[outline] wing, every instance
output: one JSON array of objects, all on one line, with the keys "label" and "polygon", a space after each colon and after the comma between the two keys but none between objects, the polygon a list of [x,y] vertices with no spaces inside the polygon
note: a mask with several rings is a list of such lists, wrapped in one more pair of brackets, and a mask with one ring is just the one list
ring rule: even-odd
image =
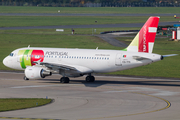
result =
[{"label": "wing", "polygon": [[59,71],[59,74],[71,77],[77,77],[81,76],[85,74],[92,73],[93,71],[93,70],[87,67],[83,66],[76,65],[62,64],[55,63],[41,62],[42,63],[38,64],[46,67],[51,70],[55,71]]},{"label": "wing", "polygon": [[50,69],[55,70],[64,70],[69,71],[67,70],[76,71],[78,70],[74,67],[68,65],[53,63],[41,62],[40,65],[43,65]]}]

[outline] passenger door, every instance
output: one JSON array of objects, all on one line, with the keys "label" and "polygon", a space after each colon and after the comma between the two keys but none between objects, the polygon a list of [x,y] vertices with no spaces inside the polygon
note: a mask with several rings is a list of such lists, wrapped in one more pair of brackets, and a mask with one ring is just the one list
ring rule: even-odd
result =
[{"label": "passenger door", "polygon": [[118,66],[122,66],[121,61],[121,53],[117,53],[116,56],[115,61],[115,65]]}]

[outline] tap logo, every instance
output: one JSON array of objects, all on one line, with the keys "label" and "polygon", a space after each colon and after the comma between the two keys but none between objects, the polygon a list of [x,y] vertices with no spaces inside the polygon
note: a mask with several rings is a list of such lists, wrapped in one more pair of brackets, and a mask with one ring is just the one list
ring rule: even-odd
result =
[{"label": "tap logo", "polygon": [[20,62],[21,66],[21,67],[25,69],[27,66],[32,66],[36,64],[33,62],[38,61],[43,62],[44,58],[44,54],[43,50],[32,50],[26,49],[28,50],[19,50],[18,55],[18,61]]}]

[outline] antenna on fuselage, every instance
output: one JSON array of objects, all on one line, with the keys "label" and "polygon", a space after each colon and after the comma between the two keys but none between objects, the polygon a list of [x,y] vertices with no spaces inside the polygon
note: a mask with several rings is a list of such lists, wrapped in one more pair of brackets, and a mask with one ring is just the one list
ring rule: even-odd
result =
[{"label": "antenna on fuselage", "polygon": [[98,47],[95,49],[98,50]]},{"label": "antenna on fuselage", "polygon": [[28,48],[30,48],[30,45],[28,45]]}]

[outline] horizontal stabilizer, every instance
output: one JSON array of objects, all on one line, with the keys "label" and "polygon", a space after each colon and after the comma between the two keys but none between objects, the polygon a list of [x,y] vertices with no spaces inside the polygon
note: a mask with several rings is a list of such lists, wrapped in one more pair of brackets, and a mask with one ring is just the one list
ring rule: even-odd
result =
[{"label": "horizontal stabilizer", "polygon": [[133,56],[133,59],[140,61],[142,60],[149,59],[149,58],[142,57],[138,56]]},{"label": "horizontal stabilizer", "polygon": [[169,57],[179,55],[177,54],[171,54],[167,55],[161,55],[164,57]]},{"label": "horizontal stabilizer", "polygon": [[179,55],[177,54],[170,54],[166,55],[162,55],[161,59],[162,61],[164,57],[169,57]]}]

